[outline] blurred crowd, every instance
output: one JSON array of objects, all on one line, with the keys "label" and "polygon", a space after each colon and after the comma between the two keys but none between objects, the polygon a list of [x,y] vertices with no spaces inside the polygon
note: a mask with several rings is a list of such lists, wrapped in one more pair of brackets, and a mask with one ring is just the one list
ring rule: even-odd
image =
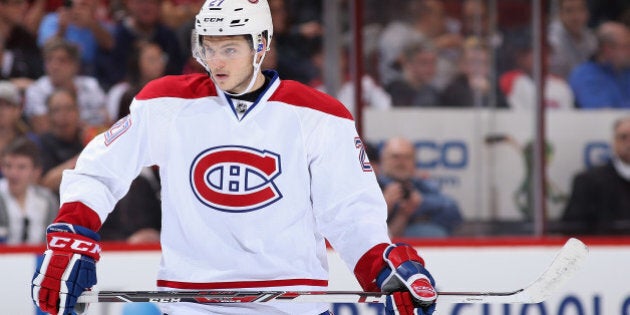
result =
[{"label": "blurred crowd", "polygon": [[[0,147],[2,167],[0,171],[0,243],[37,243],[41,241],[43,228],[55,214],[57,204],[55,200],[63,170],[73,168],[78,154],[90,139],[127,114],[132,98],[147,82],[160,76],[204,71],[190,55],[190,33],[203,0],[0,0]],[[395,107],[482,107],[531,111],[536,105],[532,75],[534,43],[531,33],[531,3],[527,0],[398,0],[382,1],[366,0],[364,33],[366,72],[361,81],[365,106],[383,110]],[[551,110],[618,108],[630,109],[630,1],[554,0],[547,2],[548,22],[543,47],[545,107]],[[291,79],[324,90],[323,77],[326,61],[323,56],[323,2],[308,0],[269,0],[274,26],[272,49],[262,66],[278,70],[282,79]],[[156,169],[148,168],[142,172],[103,228],[102,233],[105,240],[154,241],[159,237],[159,179]],[[410,181],[411,193],[395,178],[402,175],[384,173],[380,179],[388,200],[412,198],[417,208],[440,191],[420,180]],[[417,227],[417,231],[437,231],[435,235],[449,236],[462,219],[456,203],[445,196],[438,196],[435,203],[450,211],[443,219],[428,219],[427,205],[418,213],[407,212],[414,223],[438,223],[436,227]],[[352,82],[348,79],[348,36],[342,36],[338,58],[345,79],[334,95],[354,111]],[[409,148],[405,139],[385,146],[384,158],[387,164],[392,148]],[[393,225],[392,235],[410,235],[406,224]],[[342,29],[347,35],[350,22],[347,14],[343,14]],[[404,206],[391,204],[390,211],[398,213]],[[340,1],[341,10],[348,10],[348,1]],[[497,8],[489,8],[487,3],[497,3]]]}]

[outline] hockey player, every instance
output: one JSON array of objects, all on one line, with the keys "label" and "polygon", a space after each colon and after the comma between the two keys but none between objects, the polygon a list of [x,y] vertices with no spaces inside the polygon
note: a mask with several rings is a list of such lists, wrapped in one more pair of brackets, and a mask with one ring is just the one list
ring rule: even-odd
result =
[{"label": "hockey player", "polygon": [[[129,115],[90,142],[80,156],[75,169],[65,172],[61,186],[61,206],[59,215],[47,231],[48,248],[32,279],[32,298],[39,308],[52,314],[71,314],[79,294],[96,284],[95,266],[100,252],[98,229],[143,167],[159,165],[162,188],[161,260],[157,283],[160,290],[214,289],[259,290],[327,290],[328,270],[325,239],[335,248],[365,290],[390,292],[385,309],[390,314],[432,314],[437,296],[433,280],[422,259],[411,246],[391,243],[387,232],[385,203],[351,116],[342,104],[327,95],[296,82],[281,80],[275,71],[261,71],[260,66],[272,39],[272,22],[267,0],[208,0],[200,10],[192,36],[193,55],[208,73],[164,77],[151,82],[134,98]],[[174,303],[161,305],[163,313],[171,315],[232,314],[329,314],[326,303],[279,303],[194,304]]]}]

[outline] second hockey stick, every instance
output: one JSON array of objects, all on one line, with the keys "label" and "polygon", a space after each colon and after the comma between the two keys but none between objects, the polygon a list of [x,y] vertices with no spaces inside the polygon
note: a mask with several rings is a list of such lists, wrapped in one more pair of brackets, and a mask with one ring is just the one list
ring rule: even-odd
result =
[{"label": "second hockey stick", "polygon": [[[387,294],[380,292],[344,291],[90,291],[83,294],[78,298],[78,303],[117,302],[151,302],[164,303],[187,302],[207,304],[211,303],[284,302],[315,302],[338,303],[384,303]],[[545,300],[569,279],[573,276],[587,256],[588,250],[585,244],[574,238],[570,238],[565,244],[548,268],[534,281],[526,287],[512,291],[500,292],[438,292],[438,302],[455,303],[503,303],[507,304],[518,303],[539,303]]]}]

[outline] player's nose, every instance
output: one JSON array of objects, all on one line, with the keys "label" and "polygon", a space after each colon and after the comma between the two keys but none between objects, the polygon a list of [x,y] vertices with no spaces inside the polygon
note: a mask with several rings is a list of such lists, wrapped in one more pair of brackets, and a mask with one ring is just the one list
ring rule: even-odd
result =
[{"label": "player's nose", "polygon": [[225,58],[217,57],[211,57],[213,58],[208,58],[207,61],[206,61],[211,68],[222,68],[224,67],[226,63],[224,59]]}]

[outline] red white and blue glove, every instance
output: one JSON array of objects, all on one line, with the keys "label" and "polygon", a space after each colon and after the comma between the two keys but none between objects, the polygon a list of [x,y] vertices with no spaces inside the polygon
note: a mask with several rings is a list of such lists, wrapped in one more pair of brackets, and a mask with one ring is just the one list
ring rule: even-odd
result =
[{"label": "red white and blue glove", "polygon": [[97,282],[95,264],[99,260],[101,248],[98,242],[100,238],[97,233],[85,227],[63,223],[53,223],[47,229],[47,247],[41,264],[37,268],[32,280],[31,293],[34,304],[43,311],[51,314],[64,315],[75,314],[74,308],[78,297],[85,291],[90,289]]},{"label": "red white and blue glove", "polygon": [[387,315],[431,315],[435,310],[437,295],[435,288],[435,282],[428,270],[424,268],[424,261],[410,245],[400,243],[398,244],[380,244],[374,247],[364,254],[355,267],[355,275],[365,291],[379,291],[389,293],[386,300],[385,311]]}]

